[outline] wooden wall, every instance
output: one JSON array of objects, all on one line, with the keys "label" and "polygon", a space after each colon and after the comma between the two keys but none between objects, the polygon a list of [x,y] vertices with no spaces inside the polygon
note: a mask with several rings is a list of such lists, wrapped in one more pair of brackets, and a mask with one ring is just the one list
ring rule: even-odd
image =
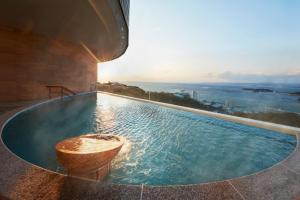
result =
[{"label": "wooden wall", "polygon": [[6,27],[0,26],[0,102],[11,102],[32,100],[48,98],[48,91],[45,85],[62,85],[77,92],[90,91],[91,87],[97,82],[97,61],[79,44],[73,44],[57,39],[51,39],[32,33],[28,33]]}]

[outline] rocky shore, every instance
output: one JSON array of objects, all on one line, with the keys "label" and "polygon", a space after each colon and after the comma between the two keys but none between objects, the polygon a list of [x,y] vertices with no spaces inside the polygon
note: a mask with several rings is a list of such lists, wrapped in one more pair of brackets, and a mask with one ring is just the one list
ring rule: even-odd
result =
[{"label": "rocky shore", "polygon": [[300,114],[295,113],[283,112],[261,112],[259,113],[234,113],[234,115],[238,116],[243,117],[260,120],[263,121],[267,121],[279,124],[289,125],[288,126],[300,127]]},{"label": "rocky shore", "polygon": [[97,90],[102,91],[113,93],[145,99],[149,99],[153,101],[157,101],[167,103],[195,108],[211,111],[223,113],[226,111],[222,108],[215,107],[210,105],[206,105],[201,102],[195,100],[190,97],[191,96],[185,95],[179,95],[174,93],[162,92],[150,92],[152,93],[147,92],[140,88],[135,86],[128,86],[124,84],[110,82],[102,84],[98,83],[97,86]]},{"label": "rocky shore", "polygon": [[[204,110],[216,112],[238,116],[243,117],[265,121],[292,126],[300,127],[300,114],[296,113],[282,112],[262,112],[258,113],[228,112],[224,107],[215,107],[212,105],[208,105],[204,102],[200,102],[194,99],[187,95],[179,95],[174,93],[162,92],[152,92],[150,93],[138,87],[134,86],[127,86],[127,85],[114,82],[109,82],[104,84],[98,83],[97,86],[97,90],[102,91],[140,98],[167,103],[190,107]],[[273,91],[268,91],[259,89],[252,92],[271,92]]]}]

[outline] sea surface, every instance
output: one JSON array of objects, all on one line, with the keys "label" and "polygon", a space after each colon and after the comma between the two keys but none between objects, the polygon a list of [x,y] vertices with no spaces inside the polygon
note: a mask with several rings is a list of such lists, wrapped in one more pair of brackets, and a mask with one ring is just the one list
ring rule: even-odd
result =
[{"label": "sea surface", "polygon": [[[288,93],[300,92],[300,84],[282,84],[258,83],[260,84],[254,83],[203,83],[196,84],[174,83],[162,83],[140,82],[124,82],[124,84],[135,86],[137,86],[147,91],[149,91],[179,93],[189,93],[191,97],[205,104],[214,106],[215,107],[222,107],[231,112],[287,112],[300,113],[300,96],[291,95]],[[262,89],[269,89],[274,92],[256,92],[242,89],[245,88]]]}]

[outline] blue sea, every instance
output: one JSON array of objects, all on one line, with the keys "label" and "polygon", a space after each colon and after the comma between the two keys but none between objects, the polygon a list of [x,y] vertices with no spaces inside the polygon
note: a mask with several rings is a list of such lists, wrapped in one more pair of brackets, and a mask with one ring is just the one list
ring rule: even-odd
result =
[{"label": "blue sea", "polygon": [[[299,100],[300,96],[293,96],[288,93],[300,92],[300,84],[285,84],[257,83],[199,83],[195,84],[177,83],[163,83],[141,82],[124,82],[126,85],[137,86],[147,91],[179,93],[188,93],[193,98],[205,104],[214,106],[215,107],[222,107],[231,112],[287,112],[300,113],[300,102]],[[256,92],[242,89],[245,88],[262,89],[269,89],[274,92]]]}]

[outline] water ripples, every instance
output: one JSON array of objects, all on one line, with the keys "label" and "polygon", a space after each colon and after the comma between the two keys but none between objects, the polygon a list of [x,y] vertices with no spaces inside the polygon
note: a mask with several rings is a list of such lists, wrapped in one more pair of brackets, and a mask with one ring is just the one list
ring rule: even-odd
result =
[{"label": "water ripples", "polygon": [[[122,135],[126,137],[126,141],[119,154],[112,164],[112,170],[106,181],[115,183],[132,184],[168,185],[201,183],[226,179],[250,174],[271,166],[288,156],[295,149],[296,141],[294,137],[271,131],[220,120],[213,118],[150,104],[102,94],[96,96],[83,97],[67,102],[60,102],[49,104],[25,113],[10,122],[4,131],[4,141],[16,154],[33,163],[49,169],[56,170],[59,166],[56,160],[54,147],[57,142],[65,138],[91,132],[97,133]],[[17,136],[21,141],[14,141]],[[43,141],[43,145],[38,144]]]}]

